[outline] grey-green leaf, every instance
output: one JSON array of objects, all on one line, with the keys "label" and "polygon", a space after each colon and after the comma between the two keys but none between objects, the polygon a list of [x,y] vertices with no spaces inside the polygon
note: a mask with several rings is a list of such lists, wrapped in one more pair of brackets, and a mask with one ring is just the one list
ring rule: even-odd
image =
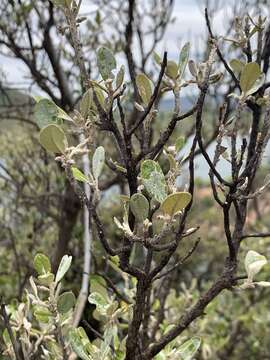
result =
[{"label": "grey-green leaf", "polygon": [[80,103],[80,111],[83,117],[86,118],[88,115],[91,107],[93,103],[93,91],[92,89],[88,89],[84,94]]},{"label": "grey-green leaf", "polygon": [[263,266],[267,264],[267,260],[266,257],[252,250],[249,250],[245,258],[245,268],[248,275],[248,279],[251,281],[252,281],[254,276],[261,270]]},{"label": "grey-green leaf", "polygon": [[178,75],[178,64],[177,66],[176,62],[169,60],[167,63],[166,70],[165,72],[167,76],[171,78],[172,79],[176,79]]},{"label": "grey-green leaf", "polygon": [[140,96],[144,104],[147,105],[149,102],[151,98],[152,94],[152,89],[151,82],[147,76],[145,74],[141,73],[136,76],[136,83],[138,90]]},{"label": "grey-green leaf", "polygon": [[256,81],[257,80],[258,80],[261,74],[261,72],[260,68],[258,64],[254,62],[252,62],[245,65],[241,73],[240,81],[240,85],[241,89],[245,94],[252,88]]},{"label": "grey-green leaf", "polygon": [[198,69],[196,64],[193,60],[189,60],[188,63],[188,67],[191,74],[192,75],[195,77],[197,77]]},{"label": "grey-green leaf", "polygon": [[141,176],[146,179],[148,179],[150,176],[152,172],[158,172],[162,174],[162,170],[159,164],[159,163],[156,162],[152,160],[146,160],[141,163]]},{"label": "grey-green leaf", "polygon": [[74,167],[71,168],[73,176],[77,181],[88,183],[89,182],[89,178],[81,172],[78,168]]},{"label": "grey-green leaf", "polygon": [[65,292],[60,295],[57,301],[57,307],[58,311],[62,314],[64,314],[71,310],[74,306],[76,301],[75,295],[70,291],[66,292]]},{"label": "grey-green leaf", "polygon": [[149,211],[149,203],[147,199],[144,195],[140,193],[135,193],[137,194],[133,194],[130,199],[130,208],[137,221],[142,222],[148,217]]},{"label": "grey-green leaf", "polygon": [[52,316],[52,314],[49,309],[43,306],[36,306],[34,312],[34,316],[35,316],[37,320],[43,323],[48,323],[50,319]]},{"label": "grey-green leaf", "polygon": [[39,253],[35,256],[34,261],[34,267],[37,272],[39,275],[43,275],[51,272],[51,265],[50,261],[48,257],[41,253]]},{"label": "grey-green leaf", "polygon": [[105,151],[103,147],[101,146],[99,146],[95,151],[92,161],[92,169],[95,180],[96,179],[97,181],[101,173],[105,163]]},{"label": "grey-green leaf", "polygon": [[54,124],[50,124],[45,127],[40,131],[39,138],[40,143],[47,151],[55,153],[64,153],[65,150],[68,144],[67,139],[64,132],[59,126]]},{"label": "grey-green leaf", "polygon": [[262,73],[261,74],[257,80],[256,80],[254,84],[246,93],[246,95],[251,95],[257,91],[258,91],[260,87],[264,84],[265,80],[265,75],[266,74]]},{"label": "grey-green leaf", "polygon": [[181,50],[179,58],[178,66],[179,72],[179,76],[180,80],[182,78],[188,62],[189,56],[190,47],[190,43],[188,41],[183,47]]},{"label": "grey-green leaf", "polygon": [[56,278],[55,280],[57,283],[62,280],[62,279],[70,267],[72,260],[72,256],[64,255],[62,259],[61,260],[59,267],[57,271]]},{"label": "grey-green leaf", "polygon": [[94,358],[89,354],[88,349],[91,349],[91,344],[87,336],[87,335],[82,327],[81,327],[74,329],[70,330],[69,335],[69,339],[71,346],[73,350],[81,359],[86,360],[94,360]]},{"label": "grey-green leaf", "polygon": [[41,285],[49,286],[54,280],[54,274],[50,272],[47,273],[42,275],[40,275],[38,276],[38,280]]},{"label": "grey-green leaf", "polygon": [[112,70],[116,69],[116,61],[112,51],[105,47],[100,47],[97,53],[97,62],[98,68],[103,79],[104,80],[106,80],[110,78],[114,79],[114,75],[112,74]]},{"label": "grey-green leaf", "polygon": [[125,72],[125,67],[122,65],[120,68],[119,72],[117,73],[116,80],[116,87],[118,88],[123,84]]},{"label": "grey-green leaf", "polygon": [[88,300],[90,303],[96,305],[97,309],[98,312],[102,315],[106,315],[108,309],[110,305],[107,301],[100,293],[94,292],[89,295]]},{"label": "grey-green leaf", "polygon": [[181,137],[177,138],[175,145],[175,148],[177,153],[185,146],[186,140],[184,136],[179,136]]},{"label": "grey-green leaf", "polygon": [[58,122],[59,119],[65,119],[63,120],[73,121],[71,117],[63,110],[55,104],[52,100],[45,98],[36,98],[36,103],[34,109],[34,117],[39,127],[42,128],[50,124],[54,124]]},{"label": "grey-green leaf", "polygon": [[172,216],[174,215],[185,208],[190,202],[192,198],[191,194],[187,192],[178,192],[168,195],[161,205],[161,208],[166,215]]},{"label": "grey-green leaf", "polygon": [[240,74],[242,71],[245,65],[245,63],[237,59],[232,59],[230,62],[230,66],[236,74]]},{"label": "grey-green leaf", "polygon": [[51,100],[47,99],[41,99],[35,104],[34,111],[34,116],[37,123],[40,128],[42,128],[47,125],[51,123],[55,123],[57,122],[57,118],[58,110],[56,105]]},{"label": "grey-green leaf", "polygon": [[200,338],[196,337],[193,338],[187,341],[181,345],[177,352],[177,355],[180,355],[180,359],[185,360],[191,360],[199,349],[200,348],[201,340]]},{"label": "grey-green leaf", "polygon": [[159,53],[158,55],[155,51],[154,54],[154,58],[155,62],[159,65],[161,65],[162,61],[161,57],[159,55]]},{"label": "grey-green leaf", "polygon": [[141,175],[143,182],[144,185],[148,193],[159,202],[161,202],[165,199],[167,195],[165,178],[161,168],[159,164],[156,162],[152,160],[146,160],[142,162],[141,167]]}]

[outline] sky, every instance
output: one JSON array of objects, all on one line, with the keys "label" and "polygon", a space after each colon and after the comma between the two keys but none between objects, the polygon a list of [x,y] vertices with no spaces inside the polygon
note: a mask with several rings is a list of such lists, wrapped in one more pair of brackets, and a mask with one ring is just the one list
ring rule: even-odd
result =
[{"label": "sky", "polygon": [[[173,15],[175,18],[175,22],[169,26],[162,43],[161,42],[160,50],[169,50],[169,57],[173,59],[178,57],[180,45],[189,40],[193,40],[193,49],[198,49],[202,37],[205,33],[205,25],[203,13],[204,0],[175,0],[175,3]],[[7,76],[8,82],[15,82],[18,84],[24,84],[26,72],[23,63],[15,59],[5,57],[0,54],[0,68]],[[91,0],[84,0],[83,3],[82,12],[84,12],[91,8]],[[220,25],[216,27],[220,29],[222,25],[220,21],[220,13],[217,13],[215,24]]]}]

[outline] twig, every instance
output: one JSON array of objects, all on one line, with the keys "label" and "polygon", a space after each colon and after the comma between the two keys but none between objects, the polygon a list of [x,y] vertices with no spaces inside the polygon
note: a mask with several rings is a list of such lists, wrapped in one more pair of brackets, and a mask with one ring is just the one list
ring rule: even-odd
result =
[{"label": "twig", "polygon": [[16,339],[15,339],[13,331],[10,324],[9,317],[6,311],[6,305],[2,303],[1,304],[1,312],[4,322],[6,328],[8,332],[11,342],[14,352],[15,356],[17,360],[24,360],[24,357],[20,344],[19,345]]},{"label": "twig", "polygon": [[200,241],[200,237],[199,240],[198,238],[193,246],[183,258],[181,259],[173,266],[168,270],[165,272],[157,276],[152,280],[154,281],[160,279],[163,277],[167,276],[170,273],[175,270],[180,266],[183,265],[186,260],[193,254],[197,247]]}]

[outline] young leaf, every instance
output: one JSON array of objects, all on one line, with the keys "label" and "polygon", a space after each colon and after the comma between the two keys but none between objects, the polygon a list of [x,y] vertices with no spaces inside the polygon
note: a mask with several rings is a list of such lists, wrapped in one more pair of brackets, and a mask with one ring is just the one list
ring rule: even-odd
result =
[{"label": "young leaf", "polygon": [[240,82],[240,86],[243,93],[246,94],[253,86],[260,76],[261,75],[261,71],[260,68],[258,64],[254,62],[252,62],[245,65],[241,73]]},{"label": "young leaf", "polygon": [[89,183],[89,181],[88,177],[81,172],[78,168],[74,167],[71,168],[73,176],[77,181],[88,183]]},{"label": "young leaf", "polygon": [[43,306],[36,306],[34,312],[34,316],[35,316],[37,320],[43,323],[48,323],[50,319],[53,315],[52,314],[48,308]]},{"label": "young leaf", "polygon": [[161,57],[159,56],[160,55],[155,52],[154,53],[154,61],[159,65],[161,65],[162,61]]},{"label": "young leaf", "polygon": [[179,74],[179,78],[181,79],[183,75],[186,68],[187,63],[189,58],[190,44],[188,41],[183,47],[181,50],[179,58],[178,66]]},{"label": "young leaf", "polygon": [[118,88],[123,84],[125,72],[125,67],[122,65],[120,68],[119,72],[117,73],[116,80],[116,87]]},{"label": "young leaf", "polygon": [[255,275],[261,270],[263,266],[267,264],[267,260],[266,257],[252,250],[249,250],[245,258],[245,268],[248,276],[248,280],[251,282],[252,282]]},{"label": "young leaf", "polygon": [[49,286],[54,280],[54,274],[50,272],[47,273],[43,275],[39,275],[38,278],[40,284],[42,285]]},{"label": "young leaf", "polygon": [[192,60],[189,60],[188,63],[189,70],[192,76],[193,75],[194,77],[198,77],[197,76],[198,71],[196,63]]},{"label": "young leaf", "polygon": [[112,70],[116,69],[116,61],[112,51],[105,47],[100,47],[97,53],[97,63],[99,71],[104,81],[110,78],[113,79],[114,75],[112,74]]},{"label": "young leaf", "polygon": [[138,90],[140,96],[144,104],[147,105],[149,102],[151,98],[152,94],[152,88],[151,83],[147,76],[146,75],[141,73],[136,76],[136,83]]},{"label": "young leaf", "polygon": [[64,132],[63,131],[59,126],[54,124],[51,124],[45,127],[40,131],[39,138],[40,143],[47,151],[57,153],[64,153],[68,143],[67,144],[67,139]]},{"label": "young leaf", "polygon": [[187,341],[183,344],[180,347],[177,352],[177,355],[180,355],[180,359],[185,360],[191,360],[194,356],[197,351],[198,351],[201,344],[201,339],[197,337],[195,337]]},{"label": "young leaf", "polygon": [[230,62],[230,66],[235,73],[240,74],[242,71],[245,65],[245,63],[237,59],[232,59]]},{"label": "young leaf", "polygon": [[92,345],[89,340],[85,330],[81,327],[78,328],[70,330],[69,335],[69,339],[71,346],[73,350],[81,359],[86,360],[94,360],[94,359],[89,353],[88,349],[91,349]]},{"label": "young leaf", "polygon": [[166,156],[167,154],[167,158],[169,162],[170,166],[170,170],[176,169],[177,167],[177,162],[172,154],[167,153]]},{"label": "young leaf", "polygon": [[177,154],[184,146],[186,142],[186,141],[185,137],[181,136],[176,140],[175,146]]},{"label": "young leaf", "polygon": [[57,271],[55,282],[56,280],[56,284],[57,283],[62,280],[62,279],[70,267],[72,260],[72,256],[64,255],[62,259],[61,260],[59,267]]},{"label": "young leaf", "polygon": [[165,214],[172,216],[174,215],[185,208],[190,202],[192,198],[191,194],[187,192],[177,192],[172,194],[171,194],[165,199],[161,205],[161,208]]},{"label": "young leaf", "polygon": [[43,254],[39,253],[35,256],[34,261],[34,267],[37,272],[39,275],[43,275],[51,272],[51,264],[49,258]]},{"label": "young leaf", "polygon": [[76,300],[75,295],[70,291],[66,292],[65,292],[60,295],[57,301],[57,308],[59,312],[59,313],[64,314],[66,313],[74,307]]},{"label": "young leaf", "polygon": [[107,285],[106,281],[102,276],[98,275],[91,275],[90,278],[90,293],[92,293],[96,292],[100,294],[101,294],[104,299],[108,299]]},{"label": "young leaf", "polygon": [[165,73],[166,73],[166,75],[172,79],[176,79],[178,75],[178,65],[173,61],[168,61]]},{"label": "young leaf", "polygon": [[84,94],[80,103],[80,111],[83,117],[86,118],[88,115],[93,102],[93,91],[92,89],[88,89]]},{"label": "young leaf", "polygon": [[98,312],[102,315],[106,315],[107,313],[107,309],[108,309],[110,305],[104,297],[100,294],[96,292],[89,294],[88,300],[90,303],[96,305],[97,309]]},{"label": "young leaf", "polygon": [[103,147],[101,146],[99,146],[95,151],[92,161],[92,169],[95,180],[96,179],[97,181],[101,173],[105,163],[105,151]]},{"label": "young leaf", "polygon": [[138,222],[142,222],[148,217],[149,211],[149,203],[145,196],[144,195],[140,193],[135,193],[137,194],[133,194],[130,199],[130,208],[133,214]]}]

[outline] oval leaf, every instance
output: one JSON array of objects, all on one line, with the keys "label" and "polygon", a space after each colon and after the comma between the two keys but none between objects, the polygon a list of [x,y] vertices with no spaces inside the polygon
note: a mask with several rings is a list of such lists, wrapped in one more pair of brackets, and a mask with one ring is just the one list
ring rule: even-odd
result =
[{"label": "oval leaf", "polygon": [[93,103],[93,93],[92,89],[88,89],[83,96],[81,101],[80,104],[80,111],[83,117],[86,118],[88,115],[91,107]]},{"label": "oval leaf", "polygon": [[179,58],[178,66],[179,72],[179,78],[181,79],[183,75],[186,68],[187,63],[189,58],[190,44],[188,41],[183,47],[181,50]]},{"label": "oval leaf", "polygon": [[152,160],[146,160],[142,162],[141,167],[141,175],[143,178],[148,179],[150,176],[152,172],[158,172],[162,174],[163,174],[162,170],[159,164],[159,163],[156,162]]},{"label": "oval leaf", "polygon": [[88,183],[89,181],[88,177],[81,172],[78,168],[74,167],[71,168],[73,176],[77,181]]},{"label": "oval leaf", "polygon": [[256,80],[254,84],[249,91],[247,91],[246,95],[251,95],[257,91],[258,91],[260,87],[264,84],[265,80],[265,74],[263,73],[261,73],[260,77]]},{"label": "oval leaf", "polygon": [[56,278],[55,280],[57,283],[62,280],[62,279],[70,267],[72,260],[72,256],[65,255],[61,260],[56,276]]},{"label": "oval leaf", "polygon": [[192,60],[189,60],[188,63],[188,67],[191,74],[192,75],[195,77],[197,77],[198,70],[197,67],[196,63]]},{"label": "oval leaf", "polygon": [[34,261],[34,267],[38,274],[40,275],[44,275],[51,272],[51,264],[49,258],[43,254],[39,253],[35,256]]},{"label": "oval leaf", "polygon": [[138,90],[140,96],[144,104],[147,105],[149,102],[151,98],[152,94],[152,89],[151,82],[145,74],[138,74],[136,77],[136,83]]},{"label": "oval leaf", "polygon": [[34,110],[34,117],[36,121],[40,128],[42,128],[47,125],[51,123],[55,123],[57,120],[57,114],[58,112],[56,104],[54,104],[54,102],[50,100],[45,98],[41,98],[35,105]]},{"label": "oval leaf", "polygon": [[112,74],[112,70],[116,69],[116,61],[112,51],[105,47],[100,47],[97,53],[97,62],[98,68],[103,79],[104,80],[106,80],[110,78],[113,79],[114,75]]},{"label": "oval leaf", "polygon": [[176,193],[170,194],[163,202],[161,205],[161,208],[165,214],[172,216],[174,215],[185,208],[190,202],[192,198],[191,194],[187,192],[178,192]]},{"label": "oval leaf", "polygon": [[119,72],[117,73],[116,80],[116,87],[118,88],[123,84],[125,72],[125,67],[122,65],[120,68]]},{"label": "oval leaf", "polygon": [[54,280],[54,274],[49,272],[50,273],[47,273],[43,275],[39,275],[38,278],[40,284],[42,285],[49,286]]},{"label": "oval leaf", "polygon": [[183,147],[184,147],[186,142],[186,138],[184,136],[180,136],[176,141],[175,146],[177,154]]},{"label": "oval leaf", "polygon": [[65,292],[60,295],[57,302],[57,308],[59,312],[59,313],[64,314],[71,310],[74,306],[76,301],[75,295],[70,291],[66,292]]},{"label": "oval leaf", "polygon": [[267,260],[266,257],[252,250],[251,250],[246,254],[245,261],[245,267],[248,277],[249,280],[252,281],[255,275],[261,270],[263,266],[267,264]]},{"label": "oval leaf", "polygon": [[59,126],[54,124],[50,124],[41,130],[39,135],[39,139],[40,143],[47,151],[57,153],[64,153],[65,150],[67,146],[67,139],[64,132],[63,131]]},{"label": "oval leaf", "polygon": [[96,292],[100,294],[106,299],[108,299],[107,285],[106,281],[102,276],[98,275],[91,275],[90,278],[90,293],[92,293]]},{"label": "oval leaf", "polygon": [[180,347],[177,352],[178,355],[180,355],[180,359],[186,360],[190,360],[194,357],[195,353],[199,350],[201,342],[201,339],[197,337],[195,337],[187,341],[183,344]]},{"label": "oval leaf", "polygon": [[34,315],[38,321],[42,322],[43,323],[48,323],[51,317],[52,317],[52,313],[50,312],[48,308],[41,306],[36,306],[34,311]]},{"label": "oval leaf", "polygon": [[81,327],[74,329],[70,330],[69,335],[69,339],[72,349],[81,359],[86,360],[92,360],[93,358],[89,356],[88,349],[91,349],[92,346],[89,340],[85,331],[82,327]]},{"label": "oval leaf", "polygon": [[168,61],[165,73],[166,73],[166,75],[172,79],[176,79],[178,75],[178,65],[173,61]]},{"label": "oval leaf", "polygon": [[140,193],[135,193],[137,194],[133,194],[130,199],[130,208],[137,221],[141,221],[142,222],[148,217],[149,211],[149,203],[145,196],[144,195]]},{"label": "oval leaf", "polygon": [[242,71],[240,79],[240,86],[243,93],[247,93],[253,86],[258,78],[260,77],[261,73],[261,72],[260,68],[258,64],[254,62],[252,62],[245,65]]},{"label": "oval leaf", "polygon": [[232,59],[230,62],[230,66],[235,73],[240,74],[243,69],[245,65],[245,63],[237,59]]},{"label": "oval leaf", "polygon": [[88,300],[90,303],[96,305],[97,309],[98,312],[102,315],[106,315],[108,309],[110,305],[107,301],[100,293],[94,292],[89,295]]},{"label": "oval leaf", "polygon": [[96,179],[97,181],[101,173],[105,163],[105,151],[103,147],[101,146],[99,146],[95,151],[92,161],[92,169],[95,180]]},{"label": "oval leaf", "polygon": [[156,162],[152,160],[146,160],[142,162],[141,167],[141,171],[140,175],[141,175],[143,181],[143,185],[144,185],[148,193],[159,202],[161,202],[165,199],[167,195],[165,178],[161,168],[159,164]]}]

